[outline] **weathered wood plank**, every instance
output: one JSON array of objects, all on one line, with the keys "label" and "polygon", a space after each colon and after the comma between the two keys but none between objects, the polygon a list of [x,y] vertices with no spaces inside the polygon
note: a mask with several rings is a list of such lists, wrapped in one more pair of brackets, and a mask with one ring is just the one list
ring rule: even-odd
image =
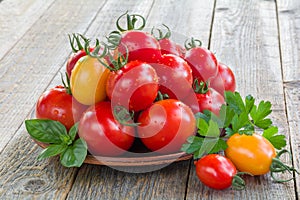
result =
[{"label": "weathered wood plank", "polygon": [[[274,1],[261,1],[257,0],[253,1],[219,1],[217,0],[210,48],[216,55],[219,61],[224,62],[232,68],[236,76],[237,82],[237,90],[244,96],[250,93],[259,100],[268,100],[272,102],[274,111],[271,116],[275,123],[279,128],[281,133],[285,133],[288,137],[289,130],[285,113],[284,97],[282,81],[279,45],[276,14],[276,6]],[[275,199],[283,198],[286,199],[296,199],[295,195],[293,182],[282,184],[275,184],[268,175],[257,177],[246,177],[247,189],[242,191],[225,190],[225,192],[212,190],[207,188],[203,188],[197,179],[192,167],[187,195],[187,199],[194,199],[198,197],[205,199]],[[197,191],[198,187],[202,189]]]},{"label": "weathered wood plank", "polygon": [[143,200],[150,199],[184,199],[186,180],[188,175],[189,161],[183,161],[185,162],[175,163],[158,171],[146,173],[130,173],[113,170],[106,166],[100,166],[84,165],[79,172],[73,187],[67,199],[83,199],[88,196],[91,199],[139,199]]},{"label": "weathered wood plank", "polygon": [[208,46],[209,39],[210,35],[210,30],[213,17],[212,17],[214,5],[214,1],[196,1],[190,0],[184,1],[172,0],[170,1],[160,1],[154,4],[154,6],[148,18],[148,27],[151,28],[154,26],[160,28],[163,23],[167,25],[171,29],[172,33],[171,39],[177,41],[183,45],[185,40],[194,37],[201,40],[204,46]]},{"label": "weathered wood plank", "polygon": [[278,13],[278,17],[280,34],[281,54],[282,58],[283,76],[285,82],[289,82],[293,81],[300,80],[300,21],[300,1],[296,0],[283,0],[277,1]]},{"label": "weathered wood plank", "polygon": [[[286,96],[287,110],[288,122],[291,135],[291,145],[292,149],[294,166],[296,169],[300,169],[300,124],[300,113],[299,115],[300,109],[300,93],[299,89],[300,87],[300,82],[295,82],[293,83],[289,83],[285,85],[285,92]],[[299,198],[300,190],[300,178],[298,174],[296,177],[296,193]]]},{"label": "weathered wood plank", "polygon": [[[39,18],[48,8],[53,2],[53,0],[42,2],[44,1],[30,0],[26,1],[18,0],[6,0],[1,2],[0,7],[1,12],[0,19],[0,28],[1,32],[0,37],[0,60],[4,56],[6,52],[10,50],[13,46]],[[0,75],[3,70],[3,65],[0,69],[1,70]]]},{"label": "weathered wood plank", "polygon": [[[282,60],[283,77],[285,85],[285,89],[284,89],[286,97],[287,113],[289,127],[291,140],[291,144],[293,155],[294,165],[298,170],[300,167],[300,154],[299,147],[300,143],[299,136],[299,125],[300,119],[299,115],[300,107],[299,103],[300,101],[300,95],[299,91],[300,85],[299,83],[300,79],[300,15],[300,2],[296,0],[286,0],[284,1],[277,1],[278,16],[280,35],[281,54]],[[296,193],[299,198],[300,188],[300,180],[299,176],[296,176]]]},{"label": "weathered wood plank", "polygon": [[1,153],[0,162],[0,199],[54,199],[65,199],[71,187],[78,169],[74,168],[67,169],[60,164],[58,157],[44,160],[42,161],[37,161],[36,157],[41,150],[39,146],[33,144],[33,141],[28,136],[23,126],[13,138],[9,146]]},{"label": "weathered wood plank", "polygon": [[27,114],[30,112],[38,97],[45,89],[53,77],[66,61],[66,57],[70,54],[69,48],[64,48],[69,46],[67,34],[73,32],[82,32],[86,30],[88,26],[93,20],[98,10],[102,5],[104,1],[96,2],[82,2],[70,1],[63,4],[54,3],[26,34],[9,52],[0,62],[0,66],[4,71],[1,70],[0,77],[0,128],[5,134],[0,141],[0,153],[22,123]]}]

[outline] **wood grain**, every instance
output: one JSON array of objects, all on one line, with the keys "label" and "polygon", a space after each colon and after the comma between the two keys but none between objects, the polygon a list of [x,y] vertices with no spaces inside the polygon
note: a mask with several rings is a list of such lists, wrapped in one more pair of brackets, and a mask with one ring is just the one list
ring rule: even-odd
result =
[{"label": "wood grain", "polygon": [[277,1],[278,12],[278,16],[280,35],[280,39],[283,73],[283,77],[285,82],[298,81],[300,80],[300,1],[296,0],[283,0],[281,1]]},{"label": "wood grain", "polygon": [[[0,19],[0,28],[1,32],[0,37],[0,61],[4,55],[15,45],[17,41],[21,39],[26,32],[43,14],[49,7],[53,2],[53,0],[46,1],[44,2],[36,0],[29,0],[25,1],[19,0],[6,0],[0,3],[0,8],[1,12]],[[5,66],[1,66],[0,69],[1,69],[0,74],[5,70]]]},{"label": "wood grain", "polygon": [[203,44],[203,46],[208,47],[210,32],[213,16],[214,1],[197,1],[189,0],[185,1],[181,0],[170,0],[168,1],[160,1],[155,3],[150,13],[147,21],[148,23],[148,27],[151,28],[154,26],[159,28],[163,28],[162,25],[163,23],[167,25],[171,29],[172,33],[171,38],[183,46],[185,40],[194,37],[201,40]]},{"label": "wood grain", "polygon": [[[300,116],[300,92],[299,90],[300,86],[300,82],[295,82],[293,83],[287,83],[285,88],[287,107],[287,112],[289,127],[291,135],[291,143],[293,156],[294,166],[296,169],[300,169]],[[299,175],[296,175],[296,191],[298,195],[300,192],[300,179]]]},{"label": "wood grain", "polygon": [[106,166],[90,166],[84,165],[79,172],[73,187],[72,188],[67,199],[83,199],[88,196],[91,199],[139,199],[143,200],[154,199],[184,199],[186,180],[188,175],[189,161],[184,161],[179,163],[175,163],[158,171],[143,173],[130,173],[113,170]]},{"label": "wood grain", "polygon": [[[300,38],[300,2],[296,0],[285,0],[283,1],[277,1],[278,16],[280,35],[280,42],[282,63],[283,75],[284,89],[286,97],[287,113],[289,128],[290,132],[292,152],[293,154],[294,165],[298,170],[300,167],[300,153],[299,149],[300,145],[299,135],[300,131],[299,127],[300,119],[300,104],[299,106],[300,99],[300,95],[299,91],[300,85]],[[296,194],[299,195],[300,191],[300,180],[299,176],[296,176]]]},{"label": "wood grain", "polygon": [[38,145],[35,145],[29,137],[23,126],[14,136],[9,146],[1,153],[0,160],[0,199],[65,199],[72,185],[78,169],[74,168],[67,169],[60,164],[58,157],[39,161],[36,158],[41,149]]}]

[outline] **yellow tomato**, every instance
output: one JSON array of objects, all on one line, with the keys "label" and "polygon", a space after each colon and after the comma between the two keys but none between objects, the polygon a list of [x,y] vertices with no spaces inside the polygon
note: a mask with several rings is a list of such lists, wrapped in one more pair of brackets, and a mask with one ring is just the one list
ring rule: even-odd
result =
[{"label": "yellow tomato", "polygon": [[[106,97],[106,84],[108,76],[110,71],[102,64],[95,58],[88,56],[84,56],[78,60],[72,72],[70,79],[70,84],[72,93],[75,99],[79,102],[86,105],[92,105],[98,102],[103,101]],[[105,59],[101,60],[106,63]]]},{"label": "yellow tomato", "polygon": [[272,159],[276,156],[276,151],[272,144],[266,139],[262,136],[254,133],[253,135],[237,134],[232,135],[227,142],[228,147],[225,151],[225,155],[231,160],[239,171],[251,173],[253,175],[260,175],[268,173],[270,169],[272,163]]}]

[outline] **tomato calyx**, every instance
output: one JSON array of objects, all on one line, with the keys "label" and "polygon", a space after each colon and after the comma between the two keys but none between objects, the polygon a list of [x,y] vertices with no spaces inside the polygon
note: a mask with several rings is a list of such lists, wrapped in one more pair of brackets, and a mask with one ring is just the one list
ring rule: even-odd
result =
[{"label": "tomato calyx", "polygon": [[279,179],[275,177],[276,172],[277,173],[281,173],[288,172],[291,174],[294,172],[296,172],[298,175],[299,173],[294,167],[290,166],[287,165],[280,160],[280,157],[284,154],[286,153],[289,154],[289,157],[292,161],[292,156],[290,152],[288,150],[284,149],[277,153],[276,157],[272,159],[272,163],[270,167],[270,171],[271,177],[272,177],[274,181],[281,183],[286,182],[288,182],[294,179],[294,175],[292,178],[288,179]]},{"label": "tomato calyx", "polygon": [[[153,35],[158,41],[164,39],[169,39],[171,36],[171,31],[167,25],[163,24],[162,24],[167,30],[167,31],[164,35],[162,31],[163,30],[153,27],[151,30],[151,35]],[[155,35],[154,31],[156,30],[158,32],[158,36],[156,35]]]},{"label": "tomato calyx", "polygon": [[208,84],[209,85],[208,81],[206,82],[202,81],[198,82],[200,81],[197,79],[195,79],[193,85],[193,86],[195,93],[200,94],[206,94],[209,90]]},{"label": "tomato calyx", "polygon": [[169,99],[169,95],[164,93],[164,95],[162,92],[158,91],[157,96],[155,100],[155,102],[158,101],[162,100]]},{"label": "tomato calyx", "polygon": [[[128,57],[129,53],[128,49],[124,44],[123,46],[125,47],[125,51],[126,51],[124,55],[117,51],[114,51],[116,47],[114,44],[109,45],[103,42],[100,43],[98,39],[96,39],[96,41],[94,49],[91,53],[90,48],[90,40],[85,38],[85,42],[84,49],[88,55],[92,57],[97,59],[100,63],[111,71],[116,71],[120,69],[125,65],[128,63]],[[110,64],[108,64],[103,60],[108,60]]]},{"label": "tomato calyx", "polygon": [[[144,17],[138,14],[128,14],[128,11],[125,12],[125,13],[120,16],[119,17],[116,22],[117,29],[121,32],[132,30],[141,30],[145,27],[146,23],[146,21]],[[122,28],[120,25],[120,20],[126,16],[127,28]],[[140,26],[138,27],[135,26],[137,21],[140,20],[138,19],[142,20],[142,22]]]},{"label": "tomato calyx", "polygon": [[113,114],[117,121],[121,124],[125,126],[130,126],[134,127],[139,125],[141,123],[137,123],[133,122],[134,115],[134,111],[128,111],[125,107],[116,105],[118,106],[114,106],[113,110]]},{"label": "tomato calyx", "polygon": [[192,38],[186,40],[184,44],[184,48],[185,46],[186,50],[189,50],[196,47],[201,47],[202,45],[202,44],[201,40],[197,39],[193,38],[195,37],[190,37]]}]

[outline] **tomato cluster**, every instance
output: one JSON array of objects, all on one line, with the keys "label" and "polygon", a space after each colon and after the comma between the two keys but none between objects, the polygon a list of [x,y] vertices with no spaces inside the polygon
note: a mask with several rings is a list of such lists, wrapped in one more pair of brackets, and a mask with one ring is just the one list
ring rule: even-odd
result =
[{"label": "tomato cluster", "polygon": [[[127,15],[128,29],[123,29],[117,24],[118,30],[110,34],[106,43],[97,41],[95,46],[90,47],[90,40],[83,35],[73,34],[69,39],[74,53],[69,57],[66,67],[66,71],[69,81],[69,95],[64,89],[60,88],[61,92],[55,92],[59,88],[54,88],[46,92],[39,99],[36,108],[36,117],[45,118],[59,121],[65,125],[68,130],[78,121],[78,135],[87,142],[89,152],[94,155],[111,156],[121,155],[130,149],[136,139],[141,140],[148,150],[163,153],[179,152],[182,145],[188,137],[195,134],[196,128],[196,120],[194,114],[208,108],[217,114],[224,101],[223,95],[225,87],[235,91],[235,78],[229,67],[219,64],[213,53],[206,48],[196,45],[194,38],[186,49],[170,39],[170,30],[165,26],[168,31],[165,37],[156,37],[152,30],[151,33],[141,30],[144,27],[135,28],[136,15]],[[215,88],[210,87],[209,81],[214,82]]]}]

